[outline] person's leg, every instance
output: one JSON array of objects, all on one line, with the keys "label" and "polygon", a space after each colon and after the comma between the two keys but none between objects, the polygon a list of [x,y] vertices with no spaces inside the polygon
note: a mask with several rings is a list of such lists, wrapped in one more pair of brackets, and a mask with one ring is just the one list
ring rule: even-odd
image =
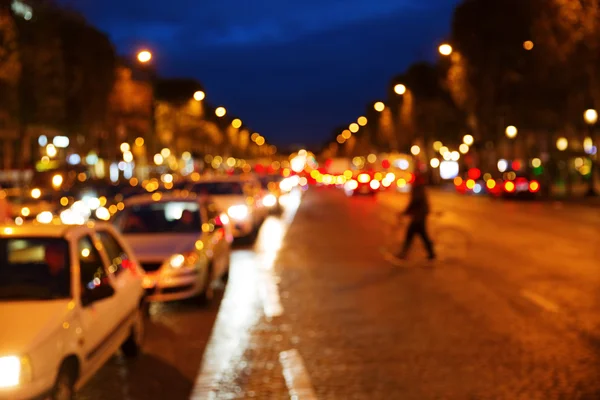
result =
[{"label": "person's leg", "polygon": [[428,234],[426,223],[426,220],[421,220],[423,221],[419,221],[416,225],[417,232],[421,237],[428,253],[428,255],[430,259],[434,259],[435,258],[435,254],[432,241],[431,240]]},{"label": "person's leg", "polygon": [[401,252],[396,256],[399,258],[406,258],[409,249],[412,243],[414,236],[417,232],[417,228],[414,221],[411,221],[407,228],[403,245]]}]

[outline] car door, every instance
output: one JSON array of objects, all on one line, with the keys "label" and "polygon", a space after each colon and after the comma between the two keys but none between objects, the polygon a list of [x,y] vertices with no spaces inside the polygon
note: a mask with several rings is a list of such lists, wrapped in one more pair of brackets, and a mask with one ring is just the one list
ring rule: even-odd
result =
[{"label": "car door", "polygon": [[136,261],[132,254],[125,250],[125,246],[110,229],[104,227],[97,229],[96,233],[97,237],[101,244],[108,264],[108,271],[112,276],[112,280],[116,291],[115,295],[119,305],[119,309],[114,311],[119,315],[119,321],[125,321],[132,318],[140,303],[142,295],[141,282],[142,277],[137,265]]},{"label": "car door", "polygon": [[78,265],[81,310],[81,326],[83,330],[80,343],[83,349],[83,363],[86,373],[99,367],[112,355],[115,349],[115,333],[118,323],[118,318],[113,311],[119,307],[115,294],[111,293],[114,289],[108,271],[108,267],[105,263],[90,233],[75,239],[74,248],[72,252],[72,257]]},{"label": "car door", "polygon": [[215,203],[209,200],[205,202],[206,208],[206,216],[210,224],[216,225],[213,231],[205,232],[204,235],[203,241],[213,253],[213,264],[216,276],[222,276],[226,271],[229,264],[229,259],[230,243],[226,238],[232,234],[228,234],[227,230],[229,227],[220,220],[221,213]]}]

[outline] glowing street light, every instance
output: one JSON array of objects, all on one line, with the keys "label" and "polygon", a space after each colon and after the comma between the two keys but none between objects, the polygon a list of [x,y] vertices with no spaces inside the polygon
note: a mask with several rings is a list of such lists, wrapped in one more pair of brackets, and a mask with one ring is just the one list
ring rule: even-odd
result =
[{"label": "glowing street light", "polygon": [[382,112],[385,108],[385,104],[383,102],[379,101],[374,104],[374,109],[379,112]]},{"label": "glowing street light", "polygon": [[124,153],[130,151],[130,146],[127,142],[123,142],[122,144],[121,142],[120,149],[123,154]]},{"label": "glowing street light", "polygon": [[528,51],[532,50],[534,46],[534,43],[530,40],[528,40],[523,43],[523,48]]},{"label": "glowing street light", "polygon": [[453,53],[453,49],[451,45],[445,43],[445,44],[440,45],[438,49],[439,53],[444,56],[448,56],[452,54]]},{"label": "glowing street light", "polygon": [[347,140],[348,139],[352,136],[352,134],[350,130],[346,129],[341,133],[341,135],[342,137]]},{"label": "glowing street light", "polygon": [[355,133],[359,131],[359,125],[356,123],[351,123],[349,126],[349,128],[350,132]]},{"label": "glowing street light", "polygon": [[193,96],[194,100],[198,101],[198,102],[202,101],[205,97],[205,92],[201,91],[196,91]]},{"label": "glowing street light", "polygon": [[140,63],[148,63],[152,58],[152,54],[150,51],[146,50],[143,50],[139,52],[138,51],[137,58]]},{"label": "glowing street light", "polygon": [[510,139],[514,139],[517,136],[518,132],[517,128],[516,127],[511,125],[512,126],[508,126],[505,131],[506,136]]},{"label": "glowing street light", "polygon": [[46,147],[46,153],[48,156],[49,157],[54,157],[57,155],[57,151],[56,147],[52,144],[48,144]]},{"label": "glowing street light", "polygon": [[459,148],[460,153],[465,154],[469,152],[469,146],[466,144],[464,143],[460,145]]},{"label": "glowing street light", "polygon": [[474,142],[474,139],[472,135],[465,135],[463,138],[463,143],[467,145],[467,146],[471,146]]},{"label": "glowing street light", "polygon": [[598,120],[598,112],[594,109],[589,109],[584,112],[584,119],[587,124],[592,125],[596,124]]},{"label": "glowing street light", "polygon": [[557,139],[556,146],[559,151],[565,151],[568,147],[568,141],[565,137],[561,137]]},{"label": "glowing street light", "polygon": [[419,146],[417,145],[413,145],[411,148],[411,153],[416,156],[416,154],[417,156],[420,152],[421,151]]},{"label": "glowing street light", "polygon": [[357,123],[361,126],[365,126],[366,125],[368,121],[366,117],[362,116],[361,116],[357,119]]},{"label": "glowing street light", "polygon": [[215,110],[216,117],[224,117],[226,115],[226,111],[225,107],[221,107],[223,106],[219,107]]},{"label": "glowing street light", "polygon": [[402,95],[406,93],[406,86],[402,84],[396,84],[394,87],[394,92],[399,95]]},{"label": "glowing street light", "polygon": [[233,120],[231,124],[233,128],[239,129],[242,125],[242,121],[238,118],[237,118]]}]

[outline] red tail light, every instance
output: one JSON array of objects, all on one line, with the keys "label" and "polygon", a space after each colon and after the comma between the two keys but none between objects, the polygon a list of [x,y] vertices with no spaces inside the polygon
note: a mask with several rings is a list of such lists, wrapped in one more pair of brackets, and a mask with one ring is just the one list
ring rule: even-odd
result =
[{"label": "red tail light", "polygon": [[534,180],[529,183],[529,189],[531,193],[535,193],[539,191],[540,189],[540,184],[536,181]]}]

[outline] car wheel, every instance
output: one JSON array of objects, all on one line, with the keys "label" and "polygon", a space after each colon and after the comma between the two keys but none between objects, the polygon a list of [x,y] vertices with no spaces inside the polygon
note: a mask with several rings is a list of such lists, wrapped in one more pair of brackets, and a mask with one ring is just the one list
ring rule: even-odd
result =
[{"label": "car wheel", "polygon": [[67,363],[62,366],[59,372],[54,386],[52,390],[51,399],[54,400],[73,400],[75,395],[74,387],[76,378],[76,371]]},{"label": "car wheel", "polygon": [[132,325],[130,334],[124,343],[122,344],[121,349],[126,357],[131,358],[137,357],[142,351],[142,347],[144,339],[145,333],[145,317],[143,307],[137,309],[133,325]]},{"label": "car wheel", "polygon": [[212,287],[213,267],[212,262],[207,265],[207,274],[202,291],[197,297],[199,303],[204,305],[209,304],[212,299],[214,294],[213,285]]}]

